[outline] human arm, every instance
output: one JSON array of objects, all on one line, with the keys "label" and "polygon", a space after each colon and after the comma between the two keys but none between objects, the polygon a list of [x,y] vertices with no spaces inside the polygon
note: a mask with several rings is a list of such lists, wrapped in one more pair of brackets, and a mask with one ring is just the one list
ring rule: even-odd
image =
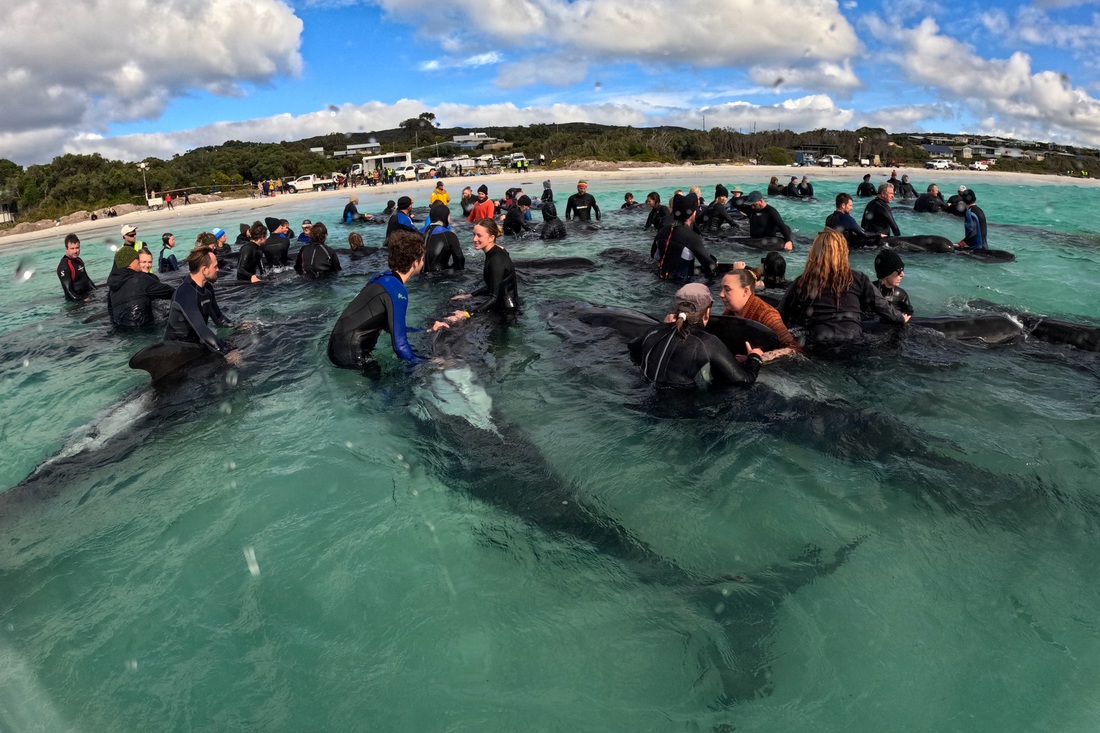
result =
[{"label": "human arm", "polygon": [[589,194],[589,198],[591,207],[594,211],[596,220],[600,222],[601,216],[600,209],[594,197]]},{"label": "human arm", "polygon": [[750,385],[755,382],[759,371],[763,363],[763,354],[760,349],[755,349],[746,341],[747,355],[743,363],[739,362],[725,345],[719,342],[710,350],[709,359],[712,381],[738,385]]},{"label": "human arm", "polygon": [[565,220],[571,220],[575,205],[575,195],[571,195],[567,200],[567,202],[564,216]]},{"label": "human arm", "polygon": [[863,312],[875,312],[881,321],[902,325],[909,321],[910,316],[900,312],[884,298],[878,290],[864,274],[853,272],[853,276],[859,275],[856,279],[859,287],[859,297]]},{"label": "human arm", "polygon": [[391,345],[396,355],[403,360],[413,363],[419,363],[425,360],[416,355],[408,341],[407,334],[410,330],[422,330],[407,328],[406,319],[408,301],[407,292],[398,279],[394,278],[383,278],[382,283],[390,297],[385,299],[384,304],[386,313],[388,330],[391,336]]}]

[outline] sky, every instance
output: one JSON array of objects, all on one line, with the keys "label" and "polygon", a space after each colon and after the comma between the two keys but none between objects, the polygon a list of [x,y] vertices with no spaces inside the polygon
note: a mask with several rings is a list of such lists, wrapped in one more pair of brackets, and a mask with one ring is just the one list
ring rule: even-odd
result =
[{"label": "sky", "polygon": [[430,111],[444,128],[572,122],[742,130],[883,127],[889,131],[977,134],[1100,148],[1100,3],[1069,0],[940,3],[928,0],[351,0],[23,0],[7,10],[0,34],[5,63],[0,80],[0,156],[28,166],[68,153],[98,153],[112,159],[169,158],[192,148],[234,140],[274,142],[337,132],[367,132],[392,128],[408,118]]}]

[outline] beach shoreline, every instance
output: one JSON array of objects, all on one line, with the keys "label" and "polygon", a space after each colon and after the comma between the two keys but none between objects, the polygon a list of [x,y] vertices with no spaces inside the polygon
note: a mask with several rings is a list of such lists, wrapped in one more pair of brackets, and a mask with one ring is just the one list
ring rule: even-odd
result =
[{"label": "beach shoreline", "polygon": [[[766,192],[768,178],[778,176],[782,184],[792,176],[808,175],[811,181],[823,180],[849,182],[856,184],[869,172],[875,185],[889,178],[891,170],[897,170],[899,176],[907,174],[915,181],[918,192],[935,179],[948,178],[968,184],[972,181],[1002,185],[1097,186],[1096,180],[1013,172],[958,170],[938,171],[915,167],[843,168],[744,165],[647,165],[593,162],[593,168],[530,169],[480,176],[443,179],[455,204],[463,187],[489,184],[493,199],[502,196],[506,187],[518,183],[530,186],[529,195],[541,193],[541,181],[549,177],[560,195],[573,191],[578,180],[597,181],[613,179],[637,180],[655,178],[675,179],[675,185],[685,189],[695,184],[694,178],[721,178],[727,186],[740,185],[747,191],[757,189]],[[173,209],[146,210],[107,219],[90,220],[16,234],[0,234],[0,247],[7,248],[23,244],[57,240],[59,248],[66,234],[73,233],[89,238],[118,236],[122,224],[132,224],[141,229],[167,230],[180,216],[237,212],[267,208],[265,214],[246,217],[262,219],[273,214],[289,195],[296,204],[304,200],[345,200],[352,195],[387,195],[395,199],[412,192],[421,194],[424,203],[436,181],[421,180],[377,186],[278,195],[266,198],[236,198],[177,206]],[[648,191],[634,191],[635,198],[641,202]],[[224,227],[241,217],[227,216],[228,222],[219,223]],[[599,197],[599,187],[590,185],[590,191]]]}]

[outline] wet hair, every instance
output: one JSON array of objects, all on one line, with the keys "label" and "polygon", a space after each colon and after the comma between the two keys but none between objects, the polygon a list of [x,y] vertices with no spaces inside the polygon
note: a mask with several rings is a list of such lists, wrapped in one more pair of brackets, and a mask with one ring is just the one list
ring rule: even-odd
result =
[{"label": "wet hair", "polygon": [[767,285],[768,281],[779,282],[784,280],[786,269],[786,259],[778,252],[771,252],[762,259],[762,266],[763,276]]},{"label": "wet hair", "polygon": [[210,232],[201,232],[196,239],[196,246],[217,246],[217,238]]},{"label": "wet hair", "polygon": [[883,195],[889,191],[893,191],[894,186],[886,181],[878,186],[877,192],[879,195]]},{"label": "wet hair", "polygon": [[64,243],[66,247],[71,244],[80,244],[80,241],[77,235],[73,233],[71,233],[65,236]]},{"label": "wet hair", "polygon": [[851,194],[841,192],[836,197],[836,208],[839,209],[843,205],[853,200]]},{"label": "wet hair", "polygon": [[349,248],[353,250],[357,250],[364,247],[364,241],[362,235],[357,232],[353,232],[348,235],[348,240]]},{"label": "wet hair", "polygon": [[847,241],[844,235],[832,229],[826,229],[819,233],[813,242],[809,251],[804,271],[795,281],[796,290],[804,299],[812,301],[827,291],[831,291],[839,301],[840,296],[853,284],[853,278],[849,262],[849,254]]},{"label": "wet hair", "polygon": [[661,201],[660,193],[654,191],[649,193],[646,198],[647,202],[648,201],[652,200],[656,205],[660,205]]},{"label": "wet hair", "polygon": [[314,243],[323,244],[326,242],[328,233],[327,228],[322,222],[316,222],[311,225],[309,236],[310,242]]},{"label": "wet hair", "polygon": [[410,271],[418,260],[425,256],[425,250],[422,237],[417,233],[406,230],[395,230],[387,240],[387,247],[388,251],[387,258],[390,269],[396,273],[404,273]]},{"label": "wet hair", "polygon": [[173,234],[169,232],[165,232],[167,233],[162,234],[162,244],[167,245]]},{"label": "wet hair", "polygon": [[198,273],[200,270],[209,265],[209,256],[213,256],[213,248],[206,246],[196,246],[183,261],[188,265],[189,272],[192,274]]},{"label": "wet hair", "polygon": [[501,236],[502,232],[495,219],[489,217],[481,219],[475,223],[475,226],[480,226],[488,231],[491,236],[495,239]]},{"label": "wet hair", "polygon": [[253,241],[260,239],[265,238],[268,232],[267,228],[261,221],[255,221],[249,229],[248,235],[250,240]]},{"label": "wet hair", "polygon": [[624,194],[624,201],[629,201],[634,199],[634,195],[630,192],[628,192]]}]

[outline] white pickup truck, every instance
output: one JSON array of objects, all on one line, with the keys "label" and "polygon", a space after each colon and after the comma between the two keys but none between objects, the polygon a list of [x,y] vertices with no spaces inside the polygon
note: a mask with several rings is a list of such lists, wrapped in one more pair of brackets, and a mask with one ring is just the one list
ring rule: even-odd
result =
[{"label": "white pickup truck", "polygon": [[339,174],[330,174],[330,177],[323,177],[315,175],[306,175],[289,182],[287,186],[290,193],[296,193],[300,191],[320,191],[335,186],[337,182],[336,177]]},{"label": "white pickup truck", "polygon": [[829,167],[844,167],[848,165],[848,160],[838,155],[825,155],[817,160],[817,165]]},{"label": "white pickup truck", "polygon": [[924,162],[927,169],[942,170],[947,170],[950,168],[950,164],[948,160],[940,158]]}]

